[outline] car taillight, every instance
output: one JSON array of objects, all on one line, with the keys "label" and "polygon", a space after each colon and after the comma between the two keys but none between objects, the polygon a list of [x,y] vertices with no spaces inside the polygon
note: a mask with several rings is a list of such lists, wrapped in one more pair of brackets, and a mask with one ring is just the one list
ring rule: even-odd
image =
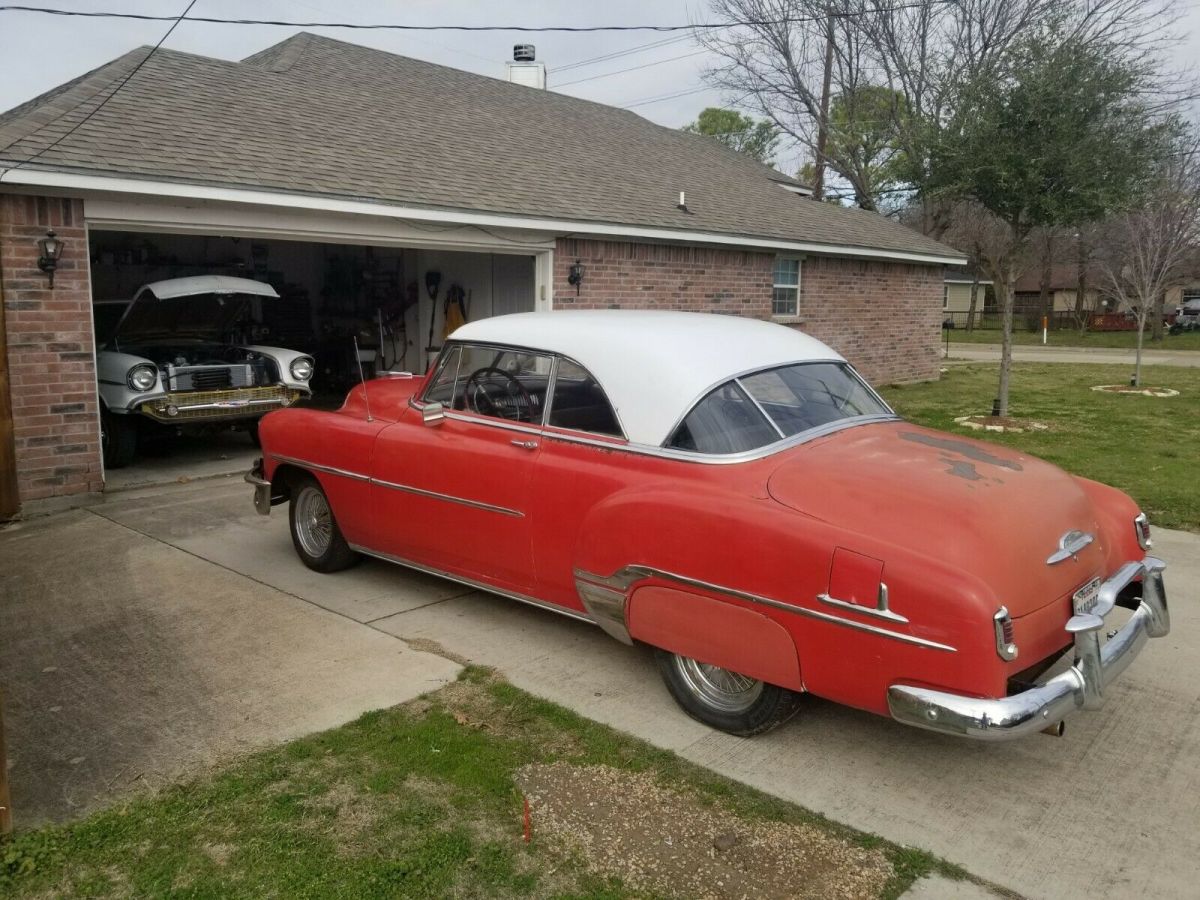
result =
[{"label": "car taillight", "polygon": [[1144,550],[1149,550],[1152,546],[1151,533],[1148,518],[1145,513],[1139,513],[1134,520],[1135,533],[1140,547]]},{"label": "car taillight", "polygon": [[1001,659],[1008,661],[1018,658],[1018,649],[1014,642],[1014,633],[1012,620],[1007,608],[1002,606],[993,616],[997,652]]}]

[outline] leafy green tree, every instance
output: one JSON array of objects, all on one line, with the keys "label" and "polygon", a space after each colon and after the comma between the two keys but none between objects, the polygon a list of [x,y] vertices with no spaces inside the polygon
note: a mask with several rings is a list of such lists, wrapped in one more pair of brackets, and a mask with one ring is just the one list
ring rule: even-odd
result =
[{"label": "leafy green tree", "polygon": [[1175,124],[1157,117],[1147,101],[1152,75],[1138,59],[1100,41],[1080,42],[1049,28],[1014,45],[1004,67],[968,82],[948,124],[941,130],[931,148],[928,188],[940,197],[974,201],[997,217],[1007,229],[1007,247],[986,263],[1002,303],[1003,327],[997,411],[1007,416],[1011,362],[1014,285],[1019,262],[1027,254],[1033,229],[1083,225],[1100,220],[1129,206],[1149,180],[1156,160],[1164,156]]},{"label": "leafy green tree", "polygon": [[831,99],[826,156],[849,183],[854,193],[856,205],[864,209],[877,209],[883,199],[906,181],[907,163],[898,136],[906,116],[903,95],[888,87],[865,85],[836,95]]},{"label": "leafy green tree", "polygon": [[779,130],[768,120],[758,120],[729,109],[710,107],[703,110],[696,121],[683,127],[683,131],[711,136],[733,149],[746,154],[768,165],[773,164],[773,155],[780,138]]}]

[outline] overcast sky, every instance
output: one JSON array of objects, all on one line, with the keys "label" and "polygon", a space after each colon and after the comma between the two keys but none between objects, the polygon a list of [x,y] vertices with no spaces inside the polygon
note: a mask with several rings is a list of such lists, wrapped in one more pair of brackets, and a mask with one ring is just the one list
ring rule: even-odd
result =
[{"label": "overcast sky", "polygon": [[[636,112],[658,123],[676,128],[693,120],[704,106],[719,105],[727,99],[703,86],[702,73],[707,57],[689,39],[559,73],[554,70],[582,60],[672,37],[656,32],[522,35],[516,32],[466,33],[457,32],[409,33],[339,29],[309,29],[341,39],[502,78],[514,42],[535,43],[539,59],[548,65],[550,89],[621,107],[687,90],[697,92],[634,107]],[[471,0],[197,0],[192,15],[301,21],[400,22],[415,24],[510,24],[514,25],[679,24],[707,18],[707,0],[609,0],[605,2],[509,0],[503,3]],[[104,63],[137,46],[157,43],[170,23],[109,19],[70,18],[23,12],[1,12],[0,17],[0,112]],[[184,21],[163,46],[235,61],[273,44],[302,29],[292,27],[204,24]],[[28,4],[68,9],[114,10],[168,15],[183,12],[187,0],[37,0]],[[1179,25],[1186,39],[1171,51],[1181,68],[1193,69],[1200,54],[1200,4],[1190,2]],[[656,64],[603,78],[608,72],[648,63]],[[799,160],[788,159],[781,167],[792,171]]]}]

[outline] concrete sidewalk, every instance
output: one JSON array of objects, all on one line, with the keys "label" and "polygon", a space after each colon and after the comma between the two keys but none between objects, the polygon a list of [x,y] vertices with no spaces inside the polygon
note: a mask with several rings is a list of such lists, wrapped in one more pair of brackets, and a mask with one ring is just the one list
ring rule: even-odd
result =
[{"label": "concrete sidewalk", "polygon": [[1038,736],[1011,744],[979,745],[905,728],[887,720],[810,698],[797,719],[771,734],[744,740],[712,731],[684,716],[667,695],[648,652],[616,643],[592,626],[373,561],[331,577],[310,573],[293,556],[282,507],[267,520],[253,514],[246,487],[225,485],[210,490],[190,485],[158,493],[124,494],[94,512],[148,533],[220,566],[408,640],[428,640],[478,663],[496,666],[515,684],[746,783],[864,830],[935,852],[981,876],[1032,897],[1075,898],[1194,896],[1200,865],[1200,662],[1200,537],[1157,530],[1158,552],[1166,558],[1174,627],[1171,636],[1153,642],[1113,687],[1104,710],[1074,716],[1063,739]]},{"label": "concrete sidewalk", "polygon": [[[1013,350],[1013,360],[1019,362],[1041,362],[1134,365],[1136,356],[1135,351],[1113,348],[1065,347],[1045,347],[1034,345],[1014,345]],[[1002,347],[998,344],[981,344],[955,343],[951,340],[948,362],[958,362],[999,361]],[[1143,350],[1143,365],[1153,365],[1192,368],[1200,367],[1200,351]],[[944,354],[946,344],[942,342],[940,354]]]}]

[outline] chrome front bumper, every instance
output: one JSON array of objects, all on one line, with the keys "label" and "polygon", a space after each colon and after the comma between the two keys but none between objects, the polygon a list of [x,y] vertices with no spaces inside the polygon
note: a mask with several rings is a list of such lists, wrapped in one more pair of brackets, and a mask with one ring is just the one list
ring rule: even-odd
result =
[{"label": "chrome front bumper", "polygon": [[[1009,740],[1059,725],[1067,715],[1078,709],[1096,709],[1103,705],[1105,688],[1127,667],[1149,639],[1166,635],[1171,628],[1162,574],[1165,563],[1150,556],[1139,562],[1128,562],[1103,584],[1093,612],[1072,616],[1065,629],[1074,636],[1076,661],[1070,668],[1036,687],[1002,699],[982,699],[926,688],[898,684],[889,687],[888,702],[892,717],[906,724],[954,735],[989,741]],[[1128,622],[1101,646],[1100,637],[1105,617],[1115,606],[1120,591],[1140,576],[1142,580],[1142,599]]]},{"label": "chrome front bumper", "polygon": [[254,464],[251,470],[246,473],[244,480],[255,487],[254,498],[254,505],[256,510],[260,515],[269,516],[272,504],[272,483],[263,477],[263,461],[260,457]]}]

